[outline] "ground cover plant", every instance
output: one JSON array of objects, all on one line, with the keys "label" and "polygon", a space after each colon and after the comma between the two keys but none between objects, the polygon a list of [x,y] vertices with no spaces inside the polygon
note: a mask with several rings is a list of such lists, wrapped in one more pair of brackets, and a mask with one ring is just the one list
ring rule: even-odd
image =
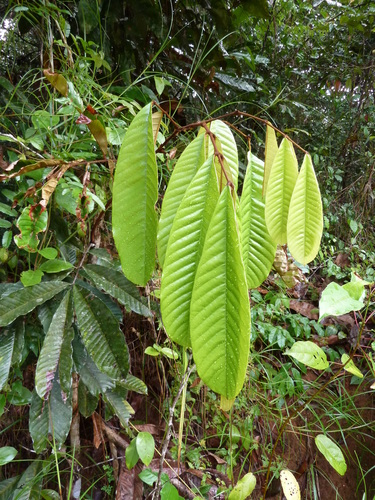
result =
[{"label": "ground cover plant", "polygon": [[[267,47],[271,17],[288,26],[290,15],[314,15],[304,7],[281,11],[260,1],[257,7],[231,5],[228,27],[219,26],[206,41],[207,28],[196,26],[201,37],[195,63],[190,53],[168,75],[161,68],[163,56],[174,54],[187,33],[177,31],[172,45],[152,26],[147,36],[158,50],[141,66],[116,74],[114,59],[119,56],[118,45],[108,46],[111,35],[103,21],[117,27],[107,4],[80,2],[62,5],[15,2],[7,9],[3,50],[7,53],[6,78],[2,78],[2,166],[0,201],[1,218],[0,351],[1,475],[0,498],[248,498],[372,498],[374,486],[373,415],[374,340],[372,239],[365,243],[369,228],[371,172],[366,162],[364,212],[336,200],[338,170],[323,170],[328,155],[298,132],[307,124],[292,112],[300,108],[280,97],[274,113],[265,106],[268,90],[261,88],[261,73],[258,67],[258,104],[238,100],[229,106],[235,90],[254,97],[249,81],[239,76],[242,62],[255,65],[255,58],[246,61],[244,47],[234,55],[236,78],[230,64],[207,77],[207,65],[235,49],[225,31],[231,26],[240,31],[251,18]],[[23,67],[10,48],[18,35],[32,45],[34,36],[42,38],[44,63]],[[220,105],[212,106],[217,82],[225,88]],[[336,104],[347,116],[353,111],[336,96]],[[218,23],[217,10],[207,6],[207,18]],[[128,33],[134,45],[147,34]],[[187,18],[202,13],[185,5]],[[138,8],[130,2],[127,14],[134,17]],[[331,203],[341,205],[335,213],[326,210]],[[351,27],[354,41],[362,30]],[[372,100],[371,95],[361,98],[362,106]],[[357,187],[348,186],[349,200]],[[167,19],[171,11],[160,4]],[[331,97],[321,100],[322,110]],[[186,85],[181,77],[190,71]],[[348,235],[339,227],[345,221]]]}]

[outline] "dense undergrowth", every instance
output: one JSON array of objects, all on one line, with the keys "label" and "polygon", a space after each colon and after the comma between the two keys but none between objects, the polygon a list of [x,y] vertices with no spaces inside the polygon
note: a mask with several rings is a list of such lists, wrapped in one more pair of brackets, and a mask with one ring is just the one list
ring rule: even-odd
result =
[{"label": "dense undergrowth", "polygon": [[[129,44],[143,54],[140,62],[133,53],[128,61],[113,40],[119,28],[107,2],[92,8],[83,0],[62,5],[14,1],[4,12],[2,39],[0,163],[0,228],[1,362],[0,373],[0,499],[42,498],[146,498],[160,491],[161,498],[225,498],[244,475],[252,471],[258,480],[252,498],[281,498],[280,471],[293,470],[304,499],[373,499],[375,490],[374,367],[374,329],[373,148],[372,123],[373,96],[366,67],[373,34],[364,40],[369,17],[375,15],[370,4],[348,6],[333,30],[338,53],[349,41],[361,74],[348,64],[349,50],[340,61],[342,76],[338,82],[334,67],[328,75],[318,66],[312,76],[306,52],[294,53],[307,35],[297,23],[289,42],[286,33],[295,18],[308,16],[318,27],[308,42],[322,50],[331,42],[323,19],[337,11],[313,13],[306,5],[285,1],[267,17],[267,2],[259,2],[259,11],[235,10],[227,25],[210,32],[207,25],[192,22],[201,18],[201,6],[184,5],[191,24],[174,25],[169,8],[160,3],[169,32],[160,33],[154,24],[148,33],[129,31]],[[167,338],[161,319],[159,304],[161,270],[159,266],[145,288],[135,287],[122,273],[112,234],[112,186],[117,157],[127,128],[139,109],[154,99],[180,126],[237,109],[269,118],[312,153],[322,192],[324,215],[323,239],[317,258],[307,266],[295,265],[286,250],[279,252],[267,281],[249,294],[251,306],[251,350],[245,384],[230,411],[220,410],[218,396],[201,382],[190,354]],[[347,284],[354,274],[368,282],[362,308],[319,321],[319,298],[329,283]],[[162,146],[172,120],[165,119],[156,138],[159,192],[164,193],[177,159],[194,135],[191,130]],[[324,371],[309,368],[285,353],[298,341],[310,341],[323,349],[331,365]],[[328,435],[344,453],[348,471],[342,478],[316,447],[316,436]],[[265,146],[265,127],[235,116],[234,125],[251,136],[252,150],[261,157]],[[246,140],[238,133],[240,187],[246,171]],[[82,343],[77,330],[106,340],[104,348]],[[29,60],[37,39],[42,45],[44,74],[39,61]],[[359,372],[343,370],[343,355],[351,354]],[[206,15],[214,24],[222,17],[208,5]],[[137,19],[139,9],[131,1],[128,14]],[[75,284],[74,311],[71,296],[64,290]],[[253,41],[245,37],[244,26],[252,29]],[[52,366],[46,346],[55,348]],[[307,79],[313,95],[304,96]],[[96,331],[90,330],[91,319],[96,319]],[[338,135],[333,145],[331,130]]]}]

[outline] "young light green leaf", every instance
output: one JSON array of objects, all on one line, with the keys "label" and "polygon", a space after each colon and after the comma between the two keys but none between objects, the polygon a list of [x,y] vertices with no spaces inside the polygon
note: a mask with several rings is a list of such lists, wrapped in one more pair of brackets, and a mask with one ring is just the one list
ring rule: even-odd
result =
[{"label": "young light green leaf", "polygon": [[266,131],[265,150],[264,174],[263,178],[262,193],[262,197],[265,197],[266,192],[269,178],[273,162],[277,153],[278,149],[278,145],[274,128],[267,123]]},{"label": "young light green leaf", "polygon": [[326,316],[339,316],[350,312],[359,310],[363,308],[364,304],[363,300],[357,300],[351,296],[348,290],[336,283],[332,282],[323,290],[319,304],[319,320],[323,319]]},{"label": "young light green leaf", "polygon": [[10,446],[5,446],[0,448],[0,466],[6,465],[6,464],[10,462],[14,459],[18,452],[16,449]]},{"label": "young light green leaf", "polygon": [[157,243],[159,263],[161,267],[163,267],[171,229],[177,211],[189,185],[198,170],[205,160],[204,143],[204,134],[200,134],[186,147],[176,164],[170,179],[164,196],[158,230]]},{"label": "young light green leaf", "polygon": [[234,206],[229,186],[222,191],[207,232],[200,262],[198,266],[191,299],[190,332],[194,358],[199,376],[211,389],[229,399],[233,399],[242,388],[245,376],[249,352],[250,334],[250,311],[245,272],[241,255],[239,237],[236,223]]},{"label": "young light green leaf", "polygon": [[[218,138],[221,146],[221,150],[227,163],[235,189],[237,191],[238,179],[238,157],[237,146],[233,135],[230,128],[227,124],[220,120],[214,120],[210,125],[210,129],[213,134]],[[207,158],[214,153],[212,142],[209,139],[208,146]]]},{"label": "young light green leaf", "polygon": [[292,472],[286,469],[281,471],[280,472],[280,479],[284,495],[287,500],[301,500],[300,488],[299,484]]},{"label": "young light green leaf", "polygon": [[126,449],[125,452],[126,465],[128,469],[132,469],[135,466],[139,459],[139,457],[136,446],[136,438],[134,438]]},{"label": "young light green leaf", "polygon": [[72,318],[72,312],[70,306],[70,295],[69,290],[64,296],[60,304],[53,317],[45,338],[43,344],[38,360],[35,377],[35,389],[40,398],[48,397],[49,392],[52,388],[52,383],[55,377],[60,360],[64,339],[68,335],[71,343],[74,334],[71,328]]},{"label": "young light green leaf", "polygon": [[156,244],[157,224],[157,218],[155,207],[158,195],[158,181],[156,160],[155,155],[152,122],[152,107],[151,102],[141,110],[130,124],[121,147],[117,163],[113,187],[113,209],[112,213],[113,235],[125,275],[128,279],[136,284],[144,286],[150,278],[154,269]]},{"label": "young light green leaf", "polygon": [[5,329],[1,332],[0,339],[0,390],[2,390],[8,380],[10,367],[11,365],[13,353],[15,337],[16,333],[13,325]]},{"label": "young light green leaf", "polygon": [[22,283],[25,287],[32,286],[39,284],[44,274],[40,269],[36,270],[32,270],[24,271],[21,274],[20,279]]},{"label": "young light green leaf", "polygon": [[83,341],[88,352],[100,370],[113,378],[125,378],[129,369],[129,358],[127,346],[125,342],[124,337],[119,327],[119,323],[106,306],[100,300],[95,297],[89,296],[88,292],[75,286],[73,290],[74,306],[79,330]]},{"label": "young light green leaf", "polygon": [[365,285],[369,285],[372,284],[359,278],[353,273],[351,279],[351,281],[343,285],[342,288],[348,292],[351,298],[355,300],[361,301],[363,302],[365,295]]},{"label": "young light green leaf", "polygon": [[57,273],[63,271],[68,270],[73,268],[73,265],[69,262],[63,260],[57,259],[55,260],[48,260],[43,263],[40,267],[39,270],[44,272],[47,273]]},{"label": "young light green leaf", "polygon": [[294,358],[305,365],[318,370],[323,370],[329,367],[329,365],[326,354],[319,346],[314,343],[310,341],[298,341],[293,344],[293,346],[285,352],[285,354]]},{"label": "young light green leaf", "polygon": [[293,257],[299,262],[305,265],[313,260],[316,256],[319,250],[323,227],[323,217],[322,204],[319,187],[315,174],[310,155],[305,155],[303,163],[296,182],[290,202],[287,226],[287,234],[288,246]]},{"label": "young light green leaf", "polygon": [[55,248],[51,247],[45,247],[45,248],[38,250],[38,253],[48,260],[52,260],[56,258],[58,254],[58,252]]},{"label": "young light green leaf", "polygon": [[246,500],[251,494],[255,488],[256,484],[256,479],[253,473],[247,473],[244,477],[239,480],[236,485],[228,496],[228,500]]},{"label": "young light green leaf", "polygon": [[85,270],[89,277],[96,287],[102,289],[110,295],[118,300],[128,310],[133,311],[146,317],[152,317],[152,313],[148,307],[143,304],[139,291],[136,286],[132,283],[120,272],[113,269],[105,268],[104,266],[93,264],[85,265]]},{"label": "young light green leaf", "polygon": [[262,187],[264,166],[262,161],[249,152],[248,154],[248,163],[240,204],[241,238],[242,254],[246,271],[247,283],[248,289],[258,287],[267,277],[274,261],[276,250],[276,245],[271,238],[268,232],[265,220],[265,205],[262,195]]},{"label": "young light green leaf", "polygon": [[356,376],[356,377],[363,378],[363,374],[362,373],[355,365],[353,361],[354,360],[350,360],[350,356],[348,354],[344,353],[341,357],[341,363],[346,366],[343,366],[344,370]]},{"label": "young light green leaf", "polygon": [[155,445],[154,439],[152,435],[148,432],[139,432],[136,438],[136,446],[137,452],[142,462],[147,466],[149,465],[154,455]]},{"label": "young light green leaf", "polygon": [[172,227],[167,248],[161,285],[161,311],[164,325],[168,335],[172,340],[184,346],[189,346],[191,342],[190,337],[190,303],[196,272],[201,255],[208,226],[219,197],[216,174],[212,156],[201,167],[190,184],[178,209]]},{"label": "young light green leaf", "polygon": [[320,434],[315,438],[315,442],[318,449],[324,456],[333,468],[342,476],[344,475],[347,469],[347,465],[343,454],[341,450],[335,442],[334,442],[328,437],[322,434]]},{"label": "young light green leaf", "polygon": [[288,139],[284,138],[274,159],[269,178],[266,193],[265,216],[268,232],[275,243],[283,245],[287,242],[287,224],[290,202],[297,178],[298,174],[298,164],[292,143]]},{"label": "young light green leaf", "polygon": [[13,321],[19,316],[27,314],[36,307],[42,304],[53,297],[66,288],[70,286],[69,284],[61,281],[50,281],[41,283],[32,287],[23,288],[12,293],[2,298],[0,302],[0,326],[5,326]]}]

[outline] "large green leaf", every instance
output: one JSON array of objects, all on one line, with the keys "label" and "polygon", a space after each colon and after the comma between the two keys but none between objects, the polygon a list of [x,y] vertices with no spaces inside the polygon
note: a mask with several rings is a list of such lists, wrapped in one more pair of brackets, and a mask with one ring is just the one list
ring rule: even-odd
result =
[{"label": "large green leaf", "polygon": [[157,225],[157,217],[155,209],[158,193],[157,167],[154,146],[152,122],[152,105],[148,104],[139,112],[130,125],[126,133],[118,158],[113,187],[113,208],[112,212],[113,234],[116,246],[118,250],[123,270],[127,278],[138,285],[145,285],[150,278],[154,268],[155,260]]},{"label": "large green leaf", "polygon": [[[237,146],[233,135],[230,128],[227,124],[220,120],[216,120],[210,123],[210,128],[211,132],[219,139],[221,150],[228,165],[232,180],[236,191],[238,182],[238,157]],[[212,155],[214,151],[211,141],[209,141],[208,152],[208,157]]]},{"label": "large green leaf", "polygon": [[322,203],[318,183],[315,174],[310,155],[305,155],[303,163],[297,179],[290,203],[287,227],[287,237],[289,250],[294,258],[299,262],[305,265],[313,260],[318,252],[323,229],[323,220]]},{"label": "large green leaf", "polygon": [[119,327],[119,323],[108,308],[98,299],[90,294],[86,291],[75,286],[73,290],[74,306],[78,325],[82,339],[88,352],[99,369],[111,377],[116,378],[125,378],[129,369],[129,358],[128,351],[124,336]]},{"label": "large green leaf", "polygon": [[288,139],[284,138],[274,159],[269,177],[266,194],[265,215],[268,231],[274,242],[283,246],[287,241],[287,225],[290,201],[296,182],[298,174],[298,164],[292,143]]},{"label": "large green leaf", "polygon": [[[70,294],[69,290],[64,296],[58,308],[53,316],[50,326],[45,337],[38,361],[35,376],[35,389],[40,398],[45,398],[49,393],[52,388],[52,383],[55,377],[59,363],[63,371],[66,367],[70,373],[72,366],[72,354],[70,348],[70,360],[69,357],[69,349],[74,335],[71,327],[72,319],[72,311],[70,305]],[[65,362],[61,363],[61,357],[63,350],[63,346],[68,355],[63,357]],[[64,338],[68,339],[68,345],[64,345]],[[64,381],[66,386],[66,380],[68,376],[64,374]]]},{"label": "large green leaf", "polygon": [[14,491],[12,497],[7,497],[3,500],[33,500],[41,498],[40,494],[42,486],[43,478],[42,470],[43,464],[43,460],[33,460],[26,470],[25,470],[20,478]]},{"label": "large green leaf", "polygon": [[130,310],[147,317],[152,317],[152,313],[142,301],[137,287],[132,283],[120,272],[113,269],[106,268],[100,265],[91,264],[85,266],[85,270],[89,277],[96,286],[104,290],[109,294],[116,299],[129,310]]},{"label": "large green leaf", "polygon": [[72,408],[71,401],[64,397],[56,377],[52,384],[52,389],[48,400],[41,399],[34,390],[31,402],[29,417],[29,429],[33,442],[35,451],[38,453],[44,450],[48,446],[49,438],[53,436],[58,447],[64,443],[69,432],[72,416]]},{"label": "large green leaf", "polygon": [[249,152],[248,159],[248,164],[240,204],[241,238],[242,253],[246,272],[247,282],[248,289],[258,287],[267,277],[274,261],[276,250],[276,245],[272,240],[268,232],[265,220],[265,205],[262,195],[262,190],[264,167],[263,162]]},{"label": "large green leaf", "polygon": [[15,330],[12,326],[2,331],[0,335],[0,389],[1,391],[8,380],[9,372],[12,360],[14,344],[15,336]]},{"label": "large green leaf", "polygon": [[10,323],[19,316],[27,314],[36,307],[42,304],[53,297],[61,291],[70,286],[69,284],[61,281],[47,281],[34,286],[21,289],[2,297],[0,304],[0,326],[4,326]]},{"label": "large green leaf", "polygon": [[167,249],[161,285],[161,311],[164,325],[170,338],[181,345],[189,346],[191,342],[189,330],[190,304],[196,271],[202,252],[204,241],[211,217],[217,203],[219,196],[216,173],[212,155],[198,171],[188,188],[177,212],[172,228]]},{"label": "large green leaf", "polygon": [[87,352],[79,336],[76,336],[73,341],[73,358],[76,370],[80,376],[80,382],[82,381],[93,396],[98,398],[100,394],[105,392],[109,389],[114,388],[116,384],[115,380],[99,370],[99,369]]},{"label": "large green leaf", "polygon": [[189,185],[199,168],[205,162],[204,141],[204,133],[197,136],[185,149],[181,155],[175,166],[166,191],[164,196],[159,224],[157,242],[159,264],[163,268],[170,233],[177,210],[182,200]]},{"label": "large green leaf", "polygon": [[274,128],[267,124],[266,132],[265,151],[264,174],[262,192],[262,196],[264,197],[266,192],[269,178],[273,162],[277,153],[278,149],[278,145]]},{"label": "large green leaf", "polygon": [[196,274],[191,303],[190,330],[193,353],[199,375],[208,386],[228,400],[233,399],[241,389],[244,381],[249,353],[250,329],[250,311],[245,272],[241,255],[239,238],[236,224],[234,207],[229,186],[221,194],[208,229],[200,262]]}]

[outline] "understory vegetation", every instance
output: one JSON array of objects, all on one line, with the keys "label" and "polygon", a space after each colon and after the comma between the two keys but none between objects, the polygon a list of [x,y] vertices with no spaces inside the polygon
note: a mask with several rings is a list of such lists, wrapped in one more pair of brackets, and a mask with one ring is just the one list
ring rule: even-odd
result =
[{"label": "understory vegetation", "polygon": [[252,499],[375,500],[375,353],[374,126],[375,7],[372,1],[229,0],[216,2],[80,0],[63,1],[14,0],[0,3],[0,464],[0,500],[39,499]]}]

